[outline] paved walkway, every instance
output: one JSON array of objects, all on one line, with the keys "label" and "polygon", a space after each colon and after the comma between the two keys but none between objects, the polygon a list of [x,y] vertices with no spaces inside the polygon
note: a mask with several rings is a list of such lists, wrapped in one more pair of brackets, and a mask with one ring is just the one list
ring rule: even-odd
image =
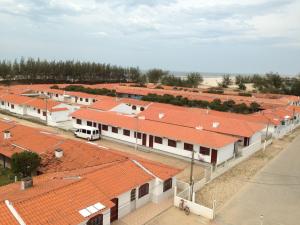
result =
[{"label": "paved walkway", "polygon": [[155,217],[169,208],[172,207],[173,203],[173,197],[164,200],[157,204],[151,202],[136,210],[122,218],[115,222],[114,225],[142,225],[146,223]]},{"label": "paved walkway", "polygon": [[274,225],[293,225],[300,224],[300,156],[300,136],[297,136],[285,151],[281,152],[280,155],[263,168],[251,181],[241,181],[249,183],[242,190],[218,212],[214,222],[219,225]]}]

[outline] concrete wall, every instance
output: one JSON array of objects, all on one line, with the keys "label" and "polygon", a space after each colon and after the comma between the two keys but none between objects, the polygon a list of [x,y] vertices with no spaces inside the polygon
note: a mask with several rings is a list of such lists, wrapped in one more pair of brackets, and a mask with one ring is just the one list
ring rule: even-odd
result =
[{"label": "concrete wall", "polygon": [[227,160],[228,160],[234,156],[234,143],[233,143],[231,144],[230,144],[224,147],[219,149],[218,151],[217,160],[217,165],[218,165],[226,161]]},{"label": "concrete wall", "polygon": [[[184,201],[184,205],[188,207],[189,207],[191,213],[201,216],[202,216],[209,219],[213,219],[214,217],[214,210],[199,204],[193,201],[189,201],[186,197],[179,197],[182,196],[182,195],[176,193],[176,187],[175,189],[174,202],[174,206],[178,208],[182,200]],[[188,193],[189,189],[187,189],[183,191]],[[184,195],[185,196],[186,196],[186,194]]]}]

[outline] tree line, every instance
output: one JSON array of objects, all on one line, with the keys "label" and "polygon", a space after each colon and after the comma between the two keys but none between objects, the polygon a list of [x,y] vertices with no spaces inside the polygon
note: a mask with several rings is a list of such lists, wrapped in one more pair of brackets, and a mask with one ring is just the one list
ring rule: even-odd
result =
[{"label": "tree line", "polygon": [[4,60],[0,61],[0,77],[3,83],[84,83],[102,83],[125,82],[133,82],[143,86],[146,82],[155,83],[160,83],[173,86],[193,87],[197,87],[199,83],[201,83],[203,79],[201,75],[197,73],[188,74],[186,81],[167,72],[159,69],[152,69],[144,73],[137,67],[124,67],[103,63],[87,62],[83,62],[71,60],[63,61],[57,61],[53,60],[51,61],[29,58],[28,59],[22,58],[19,60],[10,61],[8,60]]},{"label": "tree line", "polygon": [[157,102],[181,106],[200,108],[216,110],[216,111],[231,112],[243,114],[247,114],[256,112],[260,110],[260,106],[257,102],[252,102],[249,106],[244,103],[237,104],[235,101],[231,100],[223,101],[223,102],[219,99],[214,99],[214,100],[210,102],[201,100],[189,100],[188,98],[180,96],[175,96],[167,94],[161,95],[153,94],[149,94],[147,95],[142,97],[142,100],[146,101]]},{"label": "tree line", "polygon": [[103,63],[85,62],[71,60],[65,61],[50,61],[30,58],[26,59],[22,58],[19,60],[14,60],[13,62],[6,60],[0,61],[0,78],[4,81],[10,82],[29,83],[91,83],[114,82],[125,82],[136,74],[141,73],[138,67],[122,67]]},{"label": "tree line", "polygon": [[239,84],[240,89],[243,89],[247,83],[253,83],[254,88],[258,91],[264,93],[284,94],[291,95],[295,95],[300,96],[300,75],[299,75],[295,77],[284,77],[277,73],[272,73],[272,72],[264,75],[254,74],[255,75],[243,76],[239,75],[235,77],[235,82],[238,86]]}]

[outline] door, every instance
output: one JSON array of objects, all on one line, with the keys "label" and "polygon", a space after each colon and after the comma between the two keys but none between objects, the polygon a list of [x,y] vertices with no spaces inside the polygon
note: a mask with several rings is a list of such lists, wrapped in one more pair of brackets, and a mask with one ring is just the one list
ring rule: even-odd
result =
[{"label": "door", "polygon": [[142,145],[146,146],[146,141],[147,135],[146,134],[142,134]]},{"label": "door", "polygon": [[99,134],[100,136],[101,134],[101,124],[98,124]]},{"label": "door", "polygon": [[151,134],[149,137],[149,147],[153,148],[153,136]]},{"label": "door", "polygon": [[116,205],[112,207],[111,210],[110,217],[110,221],[111,223],[116,220],[118,219],[118,198],[113,198],[115,199],[110,200]]},{"label": "door", "polygon": [[211,163],[215,165],[216,165],[217,161],[217,150],[213,149],[212,149],[211,159]]}]

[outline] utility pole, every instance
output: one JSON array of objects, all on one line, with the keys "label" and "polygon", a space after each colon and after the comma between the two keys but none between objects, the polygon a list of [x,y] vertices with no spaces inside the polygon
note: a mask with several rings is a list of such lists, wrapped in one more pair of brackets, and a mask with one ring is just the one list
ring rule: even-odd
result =
[{"label": "utility pole", "polygon": [[191,164],[190,175],[190,200],[192,199],[193,191],[194,182],[193,178],[193,174],[194,160],[194,155],[195,153],[193,149],[192,152]]},{"label": "utility pole", "polygon": [[138,115],[135,116],[136,120],[136,125],[135,140],[135,150],[138,150],[138,142],[137,144],[138,140]]},{"label": "utility pole", "polygon": [[45,99],[46,107],[46,126],[48,123],[48,100],[47,95]]},{"label": "utility pole", "polygon": [[268,119],[267,127],[265,141],[264,142],[264,146],[263,151],[265,151],[267,139],[268,139],[268,132],[269,128],[270,120]]}]

